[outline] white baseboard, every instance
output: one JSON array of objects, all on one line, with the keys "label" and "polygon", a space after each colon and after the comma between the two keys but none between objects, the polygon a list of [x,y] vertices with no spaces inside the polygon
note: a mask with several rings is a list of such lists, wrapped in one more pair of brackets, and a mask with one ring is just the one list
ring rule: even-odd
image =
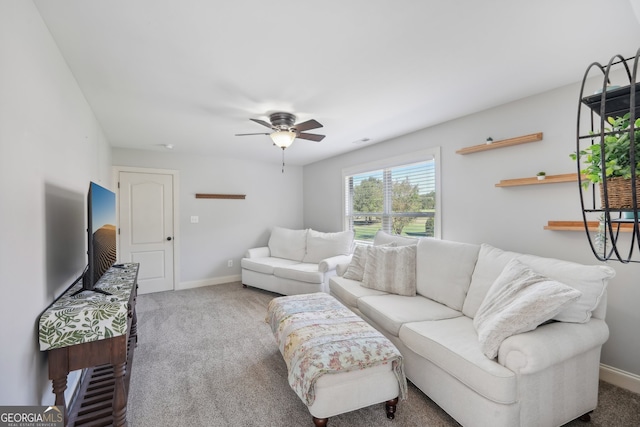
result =
[{"label": "white baseboard", "polygon": [[622,388],[632,391],[632,392],[640,394],[640,376],[607,365],[601,364],[600,367],[599,376],[601,380]]},{"label": "white baseboard", "polygon": [[237,275],[225,276],[195,281],[182,282],[175,288],[178,290],[197,288],[207,286],[223,284],[233,282],[237,282],[241,281],[241,275],[239,274]]}]

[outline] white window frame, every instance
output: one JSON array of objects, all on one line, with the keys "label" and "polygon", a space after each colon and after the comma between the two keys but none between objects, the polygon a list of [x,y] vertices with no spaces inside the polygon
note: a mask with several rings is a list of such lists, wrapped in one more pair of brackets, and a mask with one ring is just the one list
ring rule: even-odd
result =
[{"label": "white window frame", "polygon": [[431,148],[370,162],[352,166],[343,169],[341,182],[342,192],[342,208],[341,212],[343,224],[343,230],[349,230],[349,222],[346,215],[347,209],[346,203],[347,199],[345,180],[349,176],[355,175],[388,168],[392,168],[424,161],[434,160],[435,166],[435,204],[434,227],[434,238],[441,239],[442,220],[441,185],[441,147],[437,146]]}]

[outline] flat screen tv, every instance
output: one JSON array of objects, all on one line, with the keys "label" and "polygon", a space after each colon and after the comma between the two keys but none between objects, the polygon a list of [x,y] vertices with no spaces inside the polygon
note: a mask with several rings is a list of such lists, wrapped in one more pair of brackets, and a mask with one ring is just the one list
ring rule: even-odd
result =
[{"label": "flat screen tv", "polygon": [[87,199],[88,225],[87,231],[88,237],[88,264],[82,278],[82,288],[79,292],[87,290],[109,295],[110,294],[94,286],[104,274],[116,261],[117,256],[116,249],[116,195],[111,191],[91,181]]}]

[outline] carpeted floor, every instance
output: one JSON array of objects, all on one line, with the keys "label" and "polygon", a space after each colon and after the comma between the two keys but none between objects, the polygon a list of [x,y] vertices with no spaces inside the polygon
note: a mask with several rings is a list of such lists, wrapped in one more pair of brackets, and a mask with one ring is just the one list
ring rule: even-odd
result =
[{"label": "carpeted floor", "polygon": [[[239,282],[180,291],[140,295],[137,302],[139,343],[134,356],[128,406],[129,427],[200,427],[221,427],[264,426],[283,427],[314,426],[308,411],[288,385],[286,367],[264,318],[267,304],[276,294],[244,287]],[[368,427],[372,426],[409,427],[460,426],[456,422],[409,382],[408,399],[399,403],[395,421],[386,419],[383,403],[331,418],[329,427]],[[599,405],[589,425],[575,420],[564,427],[636,427],[640,425],[640,395],[600,382]]]}]

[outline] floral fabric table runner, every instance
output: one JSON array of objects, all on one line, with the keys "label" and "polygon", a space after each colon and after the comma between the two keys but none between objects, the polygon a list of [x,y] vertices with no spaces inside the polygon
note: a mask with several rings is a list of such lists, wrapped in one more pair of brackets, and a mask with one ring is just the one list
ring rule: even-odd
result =
[{"label": "floral fabric table runner", "polygon": [[72,295],[83,287],[81,281],[70,288],[51,305],[41,316],[39,322],[39,342],[41,351],[49,350],[123,335],[127,333],[128,302],[136,282],[139,267],[139,263],[124,263],[121,268],[111,267],[96,284],[96,287],[110,293],[110,295],[86,291],[74,296]]},{"label": "floral fabric table runner", "polygon": [[390,363],[399,382],[401,398],[405,399],[407,388],[402,356],[395,346],[383,335],[332,297],[323,293],[314,293],[274,298],[269,304],[266,320],[270,325],[288,368],[288,379],[291,387],[306,405],[311,406],[315,399],[314,384],[321,375],[364,369],[382,364]]}]

